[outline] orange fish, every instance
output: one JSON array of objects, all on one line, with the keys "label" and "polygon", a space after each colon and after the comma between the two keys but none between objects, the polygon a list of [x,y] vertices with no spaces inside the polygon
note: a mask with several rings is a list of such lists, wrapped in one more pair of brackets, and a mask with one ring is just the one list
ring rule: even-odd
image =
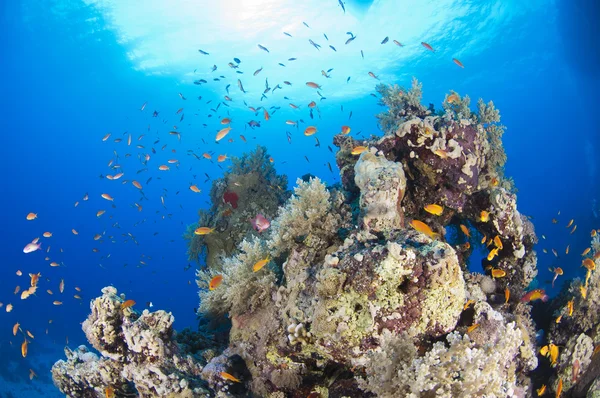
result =
[{"label": "orange fish", "polygon": [[270,116],[267,110],[263,108],[264,118],[267,122],[270,118]]},{"label": "orange fish", "polygon": [[53,304],[58,306],[64,304],[60,301],[54,301]]},{"label": "orange fish", "polygon": [[463,66],[462,62],[455,58],[452,59],[455,64],[462,68],[464,68],[464,64]]},{"label": "orange fish", "polygon": [[20,327],[20,323],[17,322],[13,327],[12,332],[13,330],[13,334],[15,337]]},{"label": "orange fish", "polygon": [[109,133],[105,135],[102,139],[102,141],[108,141],[106,140],[110,137],[111,133]]},{"label": "orange fish", "polygon": [[211,233],[214,232],[214,228],[204,227],[200,227],[195,229],[194,234],[199,235],[206,235]]},{"label": "orange fish", "polygon": [[60,293],[63,293],[65,284],[64,282],[64,278],[63,280],[62,278],[59,284],[59,289]]},{"label": "orange fish", "polygon": [[167,171],[170,170],[169,166],[165,165],[160,165],[159,168],[159,170],[163,171]]},{"label": "orange fish", "polygon": [[113,388],[109,386],[105,388],[105,398],[113,398],[115,397],[115,393]]},{"label": "orange fish", "polygon": [[489,220],[489,212],[488,212],[484,210],[480,212],[480,221],[483,222],[488,222]]},{"label": "orange fish", "polygon": [[223,118],[220,123],[220,124],[225,125],[225,124],[229,124],[231,123],[231,119],[229,118]]},{"label": "orange fish", "polygon": [[443,159],[447,159],[448,158],[448,154],[447,151],[440,149],[438,149],[434,151],[434,155],[435,154],[441,158]]},{"label": "orange fish", "polygon": [[459,97],[456,93],[452,93],[446,98],[446,102],[451,103],[449,104],[454,104],[460,102],[460,98]]},{"label": "orange fish", "polygon": [[21,346],[21,352],[23,357],[25,358],[27,356],[28,350],[28,342],[25,338],[24,341]]},{"label": "orange fish", "polygon": [[546,386],[544,383],[541,387],[536,390],[538,397],[543,396],[546,391]]},{"label": "orange fish", "polygon": [[192,191],[196,193],[200,193],[201,191],[196,185],[192,185],[188,188]]},{"label": "orange fish", "polygon": [[348,126],[345,125],[341,127],[341,134],[342,134],[346,135],[350,133],[351,129],[349,126]]},{"label": "orange fish", "polygon": [[589,270],[593,271],[594,270],[596,265],[594,261],[589,258],[587,258],[582,261],[582,266]]},{"label": "orange fish", "polygon": [[435,204],[430,204],[426,206],[425,205],[424,210],[431,214],[438,216],[440,216],[443,212],[444,208],[442,206]]},{"label": "orange fish", "polygon": [[43,235],[43,237],[48,238],[52,237],[52,233],[50,232],[44,232]]},{"label": "orange fish", "polygon": [[433,52],[435,52],[435,51],[430,44],[429,44],[425,42],[421,42],[422,46],[429,50]]},{"label": "orange fish", "polygon": [[37,374],[31,369],[28,370],[30,371],[29,378],[31,380],[33,380],[34,377],[37,377]]},{"label": "orange fish", "polygon": [[493,240],[495,246],[500,250],[504,249],[503,248],[503,245],[501,240],[499,236],[497,235],[496,235]]},{"label": "orange fish", "polygon": [[212,159],[211,155],[207,153],[203,153],[203,155],[202,155],[204,158],[209,160]]},{"label": "orange fish", "polygon": [[28,215],[27,213],[26,219],[30,221],[35,219],[37,218],[37,214],[35,213],[29,213]]},{"label": "orange fish", "polygon": [[358,147],[354,147],[351,151],[351,154],[354,155],[359,155],[364,152],[366,152],[369,148],[366,146],[356,146]]},{"label": "orange fish", "polygon": [[307,81],[306,86],[317,89],[321,89],[321,86],[316,83],[312,82],[308,82]]},{"label": "orange fish", "polygon": [[124,309],[129,308],[135,305],[137,303],[133,300],[129,299],[122,303],[121,304],[121,309]]},{"label": "orange fish", "polygon": [[504,291],[505,295],[505,303],[506,305],[509,301],[510,297],[510,291],[507,286]]},{"label": "orange fish", "polygon": [[563,384],[562,379],[559,379],[557,387],[556,392],[555,398],[559,398],[562,392]]},{"label": "orange fish", "polygon": [[[98,217],[102,216],[106,211],[104,210],[99,210],[96,215]],[[75,232],[72,233],[76,234]]]},{"label": "orange fish", "polygon": [[168,160],[169,165],[170,164],[173,164],[178,163],[178,160],[176,159],[172,159]]},{"label": "orange fish", "polygon": [[317,132],[317,128],[313,126],[310,126],[305,129],[304,134],[305,136],[309,136],[313,135]]},{"label": "orange fish", "polygon": [[100,195],[102,196],[101,197],[106,200],[110,201],[114,201],[114,197],[113,199],[109,194],[104,193]]},{"label": "orange fish", "polygon": [[581,256],[584,256],[588,254],[591,250],[591,248],[589,247],[587,248],[582,252]]},{"label": "orange fish", "polygon": [[465,303],[463,307],[463,311],[467,310],[467,309],[475,303],[475,301],[471,299],[472,300],[469,300]]},{"label": "orange fish", "polygon": [[311,101],[308,105],[309,109],[310,107],[311,109],[316,107],[316,103],[313,101]]},{"label": "orange fish", "polygon": [[426,224],[418,220],[413,220],[409,223],[413,228],[419,232],[423,233],[430,237],[432,239],[434,239],[439,236],[439,234],[432,231],[432,229]]},{"label": "orange fish", "polygon": [[474,330],[480,326],[481,325],[477,323],[475,324],[474,324],[468,327],[467,332],[467,333],[471,333]]},{"label": "orange fish", "polygon": [[465,225],[461,224],[460,227],[461,231],[468,237],[470,237],[470,233],[468,229]]},{"label": "orange fish", "polygon": [[572,316],[574,309],[574,297],[572,300],[568,301],[567,305],[568,313],[569,316]]},{"label": "orange fish", "polygon": [[566,228],[572,227],[570,226],[574,223],[574,219],[571,219],[569,223],[567,224]]},{"label": "orange fish", "polygon": [[551,286],[554,287],[554,284],[556,280],[559,275],[563,275],[563,271],[562,268],[558,267],[552,269],[548,269],[555,274],[554,275]]},{"label": "orange fish", "polygon": [[222,129],[217,133],[216,137],[216,141],[219,141],[227,135],[232,129],[231,127],[227,127]]},{"label": "orange fish", "polygon": [[504,270],[495,268],[492,268],[491,273],[492,277],[495,278],[501,278],[506,276],[506,272]]},{"label": "orange fish", "polygon": [[137,181],[133,180],[132,183],[136,188],[141,189],[142,189],[142,185]]},{"label": "orange fish", "polygon": [[223,161],[227,160],[227,156],[225,155],[219,155],[217,159],[218,162],[225,162]]},{"label": "orange fish", "polygon": [[242,135],[240,135],[240,140],[241,138],[243,142],[247,142],[246,138]]},{"label": "orange fish", "polygon": [[266,258],[257,262],[253,265],[253,272],[257,272],[263,268],[270,260],[270,256],[267,256]]},{"label": "orange fish", "polygon": [[223,279],[223,276],[219,274],[219,275],[214,276],[209,283],[209,290],[211,290],[211,291],[217,288],[221,283]]},{"label": "orange fish", "polygon": [[220,372],[220,374],[223,379],[232,381],[238,383],[242,382],[241,381],[232,375],[226,372]]}]

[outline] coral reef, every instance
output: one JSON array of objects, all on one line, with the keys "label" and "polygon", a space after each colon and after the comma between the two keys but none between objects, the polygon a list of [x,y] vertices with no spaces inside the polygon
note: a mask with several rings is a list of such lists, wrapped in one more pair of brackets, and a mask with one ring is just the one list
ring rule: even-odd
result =
[{"label": "coral reef", "polygon": [[[532,304],[520,300],[537,273],[536,236],[532,223],[518,211],[516,193],[502,171],[506,158],[501,142],[500,114],[491,103],[477,102],[477,112],[470,111],[470,98],[453,92],[446,96],[441,114],[420,104],[423,86],[414,79],[410,90],[382,85],[376,87],[389,110],[377,116],[385,135],[362,140],[341,134],[334,138],[342,184],[330,188],[313,175],[297,180],[293,195],[285,193],[285,179],[276,175],[263,148],[236,160],[223,178],[213,183],[211,209],[200,214],[200,221],[188,229],[189,251],[194,259],[206,250],[206,267],[197,272],[201,317],[230,321],[226,346],[219,346],[213,338],[196,343],[189,331],[175,344],[170,314],[122,310],[114,288],[109,288],[92,304],[92,313],[83,326],[89,341],[102,356],[89,355],[84,349],[68,353],[68,361],[56,363],[56,382],[63,391],[101,391],[109,380],[123,395],[162,396],[183,391],[220,396],[301,397],[454,397],[531,397],[540,379],[529,376],[549,361],[539,356]],[[570,391],[600,384],[590,372],[600,366],[593,352],[599,338],[600,277],[591,271],[584,280],[575,280],[564,297],[575,297],[575,311],[553,327],[546,339],[561,348],[552,379],[545,379],[549,388],[555,388],[559,377]],[[476,246],[486,251],[479,273],[467,265]],[[256,232],[249,221],[261,212],[271,224]],[[104,366],[115,375],[90,374],[93,366]],[[207,235],[194,235],[193,230],[200,226],[216,228]],[[578,375],[570,385],[566,379],[576,366]],[[358,145],[369,147],[358,156],[352,152]]]},{"label": "coral reef", "polygon": [[163,311],[150,312],[145,309],[140,315],[130,308],[122,308],[123,298],[119,297],[114,287],[107,287],[102,290],[103,295],[92,301],[91,306],[92,313],[83,324],[83,329],[90,344],[100,353],[101,357],[89,351],[84,345],[73,351],[65,349],[67,361],[60,360],[53,365],[52,372],[54,382],[61,392],[70,397],[104,397],[107,388],[112,388],[118,396],[129,396],[137,394],[148,397],[189,396],[199,396],[208,392],[200,376],[202,367],[189,356],[185,355],[174,341],[172,325],[174,319],[172,315]]},{"label": "coral reef", "polygon": [[[289,195],[287,188],[287,177],[283,175],[277,175],[275,169],[270,161],[266,148],[258,146],[255,150],[240,157],[232,157],[230,167],[222,177],[213,181],[210,194],[212,206],[209,210],[200,210],[198,222],[187,227],[184,237],[188,242],[188,256],[191,260],[200,261],[204,252],[206,265],[211,268],[218,264],[218,257],[231,255],[244,239],[252,235],[252,226],[249,221],[260,213],[270,219],[274,217],[279,207]],[[213,233],[205,235],[195,235],[194,230],[198,227],[209,227],[214,228]]]}]

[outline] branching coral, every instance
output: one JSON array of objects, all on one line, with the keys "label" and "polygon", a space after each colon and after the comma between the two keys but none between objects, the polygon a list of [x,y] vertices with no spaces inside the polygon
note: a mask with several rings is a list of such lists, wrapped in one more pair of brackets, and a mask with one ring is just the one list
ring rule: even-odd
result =
[{"label": "branching coral", "polygon": [[327,189],[324,183],[319,178],[312,178],[307,182],[298,179],[293,195],[283,208],[281,208],[276,219],[274,219],[271,225],[270,239],[268,244],[271,254],[275,256],[289,250],[296,245],[300,244],[318,249],[330,245],[330,238],[336,234],[338,230],[343,224],[343,220],[338,210],[341,204]]},{"label": "branching coral", "polygon": [[[247,311],[251,311],[269,299],[271,291],[275,285],[276,278],[274,273],[266,266],[257,272],[253,272],[253,265],[262,260],[266,259],[269,255],[264,241],[257,237],[243,240],[239,247],[239,253],[231,257],[225,258],[211,269],[197,271],[197,275],[200,292],[200,311],[212,314],[224,314],[229,312],[233,316],[241,314]],[[213,290],[208,289],[211,279],[219,273],[223,278],[221,285]]]},{"label": "branching coral", "polygon": [[411,89],[407,90],[396,85],[390,86],[380,84],[375,88],[381,96],[379,104],[389,108],[386,112],[378,114],[377,117],[380,127],[386,133],[395,131],[401,122],[409,119],[415,116],[426,116],[429,112],[425,107],[421,105],[422,91],[422,84],[415,78],[413,78]]}]

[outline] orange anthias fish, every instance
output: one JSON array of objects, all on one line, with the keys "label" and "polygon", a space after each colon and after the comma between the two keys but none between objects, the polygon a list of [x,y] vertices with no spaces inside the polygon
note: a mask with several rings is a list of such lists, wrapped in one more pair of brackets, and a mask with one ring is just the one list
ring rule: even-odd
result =
[{"label": "orange anthias fish", "polygon": [[192,191],[196,193],[200,193],[201,191],[196,185],[192,185],[188,188]]},{"label": "orange anthias fish", "polygon": [[169,166],[165,165],[160,165],[159,168],[159,170],[163,171],[167,171],[170,170]]},{"label": "orange anthias fish", "polygon": [[341,130],[341,134],[342,134],[346,135],[350,133],[351,129],[349,126],[343,125],[345,126],[342,126]]},{"label": "orange anthias fish", "polygon": [[540,387],[540,388],[536,390],[536,392],[538,396],[539,397],[540,397],[545,394],[546,389],[546,385],[545,384]]},{"label": "orange anthias fish", "polygon": [[28,342],[25,338],[24,341],[21,346],[21,352],[23,357],[25,358],[27,356],[28,350]]},{"label": "orange anthias fish", "polygon": [[508,304],[510,297],[510,291],[507,286],[504,291],[505,295],[505,304]]},{"label": "orange anthias fish", "polygon": [[129,299],[130,300],[127,300],[121,304],[121,309],[129,308],[135,305],[137,303],[133,300]]},{"label": "orange anthias fish", "polygon": [[102,196],[101,197],[105,199],[106,200],[110,201],[114,201],[114,197],[113,199],[109,194],[104,193],[100,195]]},{"label": "orange anthias fish", "polygon": [[369,148],[366,146],[356,146],[358,147],[354,147],[351,151],[351,154],[354,155],[359,155],[364,152],[368,150]]},{"label": "orange anthias fish", "polygon": [[132,183],[137,189],[142,189],[142,185],[137,181],[133,180]]},{"label": "orange anthias fish", "polygon": [[491,273],[492,277],[495,278],[501,278],[506,276],[506,272],[504,270],[495,268],[492,268]]},{"label": "orange anthias fish", "polygon": [[264,118],[267,122],[270,118],[270,116],[267,110],[265,109],[263,109],[264,113]]},{"label": "orange anthias fish", "polygon": [[223,161],[227,160],[227,156],[225,155],[219,155],[217,159],[218,162],[225,162]]},{"label": "orange anthias fish", "polygon": [[227,127],[222,129],[217,133],[216,137],[216,141],[219,141],[227,135],[232,129],[231,127]]},{"label": "orange anthias fish", "polygon": [[432,231],[432,229],[426,224],[418,220],[413,220],[409,223],[413,228],[419,232],[423,233],[430,237],[432,239],[434,239],[439,236],[439,234]]},{"label": "orange anthias fish", "polygon": [[305,129],[304,134],[306,136],[310,136],[314,135],[317,131],[317,128],[313,126],[310,126]]},{"label": "orange anthias fish", "polygon": [[105,398],[113,398],[115,397],[115,393],[113,388],[109,386],[105,388]]},{"label": "orange anthias fish", "polygon": [[253,272],[257,272],[263,268],[270,260],[270,256],[267,256],[266,258],[257,262],[253,265]]},{"label": "orange anthias fish", "polygon": [[232,381],[238,383],[242,382],[241,381],[232,375],[226,372],[220,372],[220,374],[223,379]]},{"label": "orange anthias fish", "polygon": [[595,263],[592,259],[588,258],[587,258],[582,261],[582,266],[591,271],[595,270],[595,266],[597,265]]},{"label": "orange anthias fish", "polygon": [[468,237],[470,237],[470,233],[468,229],[465,225],[461,224],[460,227],[461,231]]},{"label": "orange anthias fish", "polygon": [[537,300],[541,300],[544,302],[548,301],[549,297],[548,296],[543,289],[535,289],[525,294],[521,299],[522,302],[531,302]]},{"label": "orange anthias fish", "polygon": [[200,227],[196,229],[195,228],[194,234],[199,235],[206,235],[212,233],[214,230],[214,228],[204,227]]},{"label": "orange anthias fish", "polygon": [[20,327],[20,323],[17,322],[13,327],[12,332],[13,330],[13,334],[15,337]]},{"label": "orange anthias fish", "polygon": [[435,52],[435,51],[430,44],[429,44],[425,42],[421,42],[422,46],[429,50],[433,52]]},{"label": "orange anthias fish", "polygon": [[37,218],[37,214],[35,213],[29,213],[26,217],[26,219],[30,221],[35,219]]},{"label": "orange anthias fish", "polygon": [[555,274],[554,275],[551,286],[554,287],[554,284],[556,280],[559,275],[563,275],[563,271],[562,268],[559,267],[548,269]]},{"label": "orange anthias fish", "polygon": [[319,89],[322,87],[316,83],[312,82],[307,82],[306,85],[307,86],[312,88]]},{"label": "orange anthias fish", "polygon": [[483,222],[488,222],[489,220],[489,212],[484,210],[480,212],[480,221]]},{"label": "orange anthias fish", "polygon": [[435,204],[430,204],[425,206],[424,205],[424,210],[431,214],[438,216],[442,215],[444,209],[442,206]]},{"label": "orange anthias fish", "polygon": [[209,283],[209,290],[211,290],[211,291],[217,288],[221,283],[223,279],[223,276],[219,274],[219,275],[214,276]]},{"label": "orange anthias fish", "polygon": [[462,62],[455,58],[452,59],[455,64],[462,68],[464,68],[464,64],[463,66]]},{"label": "orange anthias fish", "polygon": [[231,119],[229,118],[223,118],[220,123],[220,124],[225,125],[225,124],[229,124],[231,123]]},{"label": "orange anthias fish", "polygon": [[562,379],[559,379],[556,391],[556,393],[555,397],[558,398],[559,398],[562,392],[563,384]]}]

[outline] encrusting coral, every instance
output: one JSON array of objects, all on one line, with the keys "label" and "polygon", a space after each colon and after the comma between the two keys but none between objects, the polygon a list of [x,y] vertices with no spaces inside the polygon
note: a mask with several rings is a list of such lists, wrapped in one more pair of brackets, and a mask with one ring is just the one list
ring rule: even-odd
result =
[{"label": "encrusting coral", "polygon": [[[169,394],[178,388],[223,396],[298,397],[508,397],[533,396],[536,382],[529,377],[544,359],[539,356],[531,303],[524,299],[527,287],[537,274],[536,237],[532,223],[517,210],[516,193],[502,171],[506,159],[501,143],[500,114],[491,103],[478,102],[476,113],[469,109],[470,99],[451,92],[444,100],[441,114],[421,106],[422,85],[414,80],[411,88],[377,86],[388,111],[378,116],[384,137],[359,140],[343,133],[334,137],[342,184],[331,188],[314,176],[297,181],[293,194],[288,197],[281,177],[277,177],[262,148],[238,161],[225,177],[212,185],[212,210],[202,213],[200,223],[189,229],[190,251],[195,256],[207,247],[206,267],[197,272],[201,317],[227,319],[231,323],[227,347],[209,347],[196,362],[173,342],[172,317],[163,312],[137,314],[119,307],[122,301],[111,287],[92,306],[93,313],[83,327],[89,340],[103,357],[99,359],[82,349],[68,353],[69,361],[56,363],[56,383],[65,391],[99,391],[109,379],[123,395],[134,389],[141,395]],[[592,270],[585,280],[575,280],[568,291],[575,301],[574,313],[552,329],[546,339],[561,348],[552,380],[563,380],[564,389],[587,391],[600,383],[590,372],[600,366],[593,348],[599,341],[600,278]],[[478,246],[486,251],[479,272],[467,266],[473,249]],[[270,226],[260,233],[253,230],[249,221],[260,211],[270,220]],[[100,363],[115,374],[101,379],[89,373],[90,363]],[[214,232],[202,237],[193,235],[195,226],[215,228]],[[369,148],[358,156],[351,153],[358,144]],[[578,373],[571,384],[566,379],[576,365]],[[599,251],[597,239],[592,245]]]}]

